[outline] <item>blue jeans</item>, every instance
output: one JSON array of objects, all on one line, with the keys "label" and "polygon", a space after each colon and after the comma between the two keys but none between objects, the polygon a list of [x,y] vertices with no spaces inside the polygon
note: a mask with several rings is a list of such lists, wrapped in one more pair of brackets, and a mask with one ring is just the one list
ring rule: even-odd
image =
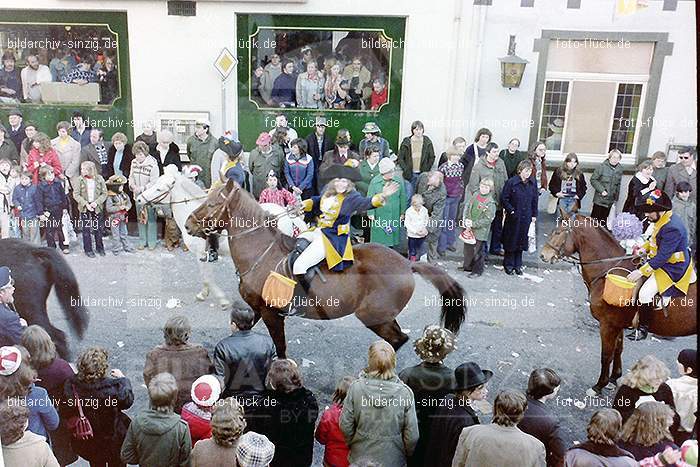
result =
[{"label": "blue jeans", "polygon": [[567,214],[572,212],[577,203],[577,199],[574,197],[565,197],[559,199],[559,207],[561,207]]},{"label": "blue jeans", "polygon": [[405,183],[407,205],[406,208],[411,207],[411,198],[416,192],[418,180],[420,173],[413,172],[410,180],[406,180]]},{"label": "blue jeans", "polygon": [[425,241],[425,237],[418,238],[408,237],[408,253],[409,257],[419,257],[424,243]]},{"label": "blue jeans", "polygon": [[95,247],[98,252],[104,252],[104,248],[102,234],[103,230],[102,229],[104,222],[102,215],[92,211],[87,211],[80,213],[80,221],[82,230],[83,246],[85,253],[93,252],[92,237],[94,234],[95,243]]},{"label": "blue jeans", "polygon": [[445,201],[443,216],[443,221],[444,223],[441,229],[437,247],[439,253],[444,253],[446,249],[453,246],[456,239],[456,220],[459,202],[460,202],[460,197],[447,197]]}]

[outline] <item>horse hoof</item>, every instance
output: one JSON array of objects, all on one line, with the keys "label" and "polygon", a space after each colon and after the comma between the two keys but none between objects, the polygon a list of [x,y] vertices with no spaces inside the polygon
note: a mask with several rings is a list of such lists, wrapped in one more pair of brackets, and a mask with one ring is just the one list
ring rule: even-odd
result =
[{"label": "horse hoof", "polygon": [[602,391],[594,387],[595,388],[590,388],[586,390],[586,395],[589,397],[598,397],[600,396]]}]

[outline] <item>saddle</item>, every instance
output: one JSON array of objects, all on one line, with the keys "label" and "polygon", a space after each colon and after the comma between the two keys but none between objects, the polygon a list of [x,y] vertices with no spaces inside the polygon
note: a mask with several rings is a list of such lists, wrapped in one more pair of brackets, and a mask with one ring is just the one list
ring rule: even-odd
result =
[{"label": "saddle", "polygon": [[[293,266],[297,259],[309,245],[310,241],[304,238],[298,238],[293,249],[290,252],[287,257],[286,266],[287,270],[285,271],[289,277],[293,277]],[[304,276],[304,281],[306,281],[307,291],[310,286],[313,279],[316,275],[319,275],[321,281],[325,284],[326,280],[318,265],[315,265],[307,270],[306,274]]]},{"label": "saddle", "polygon": [[[280,314],[284,316],[305,316],[307,309],[307,305],[311,303],[308,295],[309,289],[314,278],[318,275],[322,283],[326,283],[327,281],[319,266],[315,265],[307,270],[303,277],[297,277],[297,282],[294,288],[293,295],[291,300],[284,310],[280,310]],[[293,270],[293,266],[295,262],[302,253],[309,245],[310,241],[303,238],[297,239],[294,247],[287,256],[287,260],[285,264],[285,275],[290,278],[294,278]]]}]

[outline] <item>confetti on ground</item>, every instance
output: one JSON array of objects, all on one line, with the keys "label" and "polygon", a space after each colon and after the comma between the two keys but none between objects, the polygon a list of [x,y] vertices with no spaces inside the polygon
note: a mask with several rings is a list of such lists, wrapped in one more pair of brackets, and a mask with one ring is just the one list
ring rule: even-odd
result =
[{"label": "confetti on ground", "polygon": [[547,306],[554,307],[557,305],[553,304],[555,303],[549,302],[548,301]]},{"label": "confetti on ground", "polygon": [[296,339],[296,343],[300,345],[301,344],[300,339]]},{"label": "confetti on ground", "polygon": [[119,341],[116,343],[119,348],[125,347],[123,346],[125,345],[123,341]]},{"label": "confetti on ground", "polygon": [[497,290],[495,289],[490,289],[488,290],[492,293],[497,293]]},{"label": "confetti on ground", "polygon": [[525,330],[520,331],[524,334],[527,334],[527,331]]},{"label": "confetti on ground", "polygon": [[314,361],[306,359],[307,358],[302,358],[302,362],[301,366],[306,368],[316,364]]},{"label": "confetti on ground", "polygon": [[581,352],[582,350],[581,348],[577,346],[575,350],[577,351],[575,352]]},{"label": "confetti on ground", "polygon": [[544,278],[530,274],[526,273],[523,273],[520,277],[524,279],[532,281],[536,283],[540,283],[540,282],[544,281]]},{"label": "confetti on ground", "polygon": [[652,336],[650,337],[652,338],[650,338],[652,342],[660,342],[660,340]]},{"label": "confetti on ground", "polygon": [[410,334],[411,333],[411,329],[403,328],[402,327],[401,331],[406,334]]},{"label": "confetti on ground", "polygon": [[577,399],[574,403],[574,404],[577,408],[581,409],[581,410],[585,408],[586,406],[585,402],[582,401]]},{"label": "confetti on ground", "polygon": [[165,305],[167,307],[165,308],[172,309],[181,306],[180,301],[179,299],[173,297],[173,298],[168,299],[168,300]]},{"label": "confetti on ground", "polygon": [[519,358],[520,356],[520,354],[516,352],[512,352],[511,355],[515,358]]}]

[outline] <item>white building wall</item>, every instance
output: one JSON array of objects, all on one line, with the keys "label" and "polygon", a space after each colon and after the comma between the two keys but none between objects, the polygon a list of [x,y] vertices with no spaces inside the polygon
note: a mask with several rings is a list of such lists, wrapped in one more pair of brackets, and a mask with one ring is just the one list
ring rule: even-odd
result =
[{"label": "white building wall", "polygon": [[[165,1],[38,0],[3,0],[3,8],[34,8],[64,10],[115,10],[128,12],[133,115],[136,124],[153,117],[156,111],[210,111],[214,134],[221,134],[221,78],[212,65],[222,46],[235,52],[236,32],[235,13],[407,16],[401,120],[401,134],[408,134],[411,120],[422,119],[440,152],[457,134],[470,138],[480,125],[492,128],[497,142],[504,144],[511,136],[519,137],[524,145],[528,140],[538,56],[533,50],[533,41],[541,36],[541,29],[659,32],[669,32],[669,41],[674,43],[673,55],[666,58],[649,150],[663,149],[672,136],[677,143],[697,143],[696,45],[694,4],[690,1],[679,0],[677,11],[661,12],[663,2],[651,0],[649,8],[632,16],[614,19],[611,0],[582,0],[580,9],[566,9],[566,0],[535,0],[533,8],[522,8],[519,0],[494,0],[490,6],[474,6],[472,0],[405,0],[399,1],[381,0],[310,0],[304,4],[229,2],[197,2],[197,17],[168,16]],[[499,58],[506,55],[509,34],[516,35],[518,55],[530,61],[520,88],[509,90],[501,86]],[[236,78],[234,72],[226,82],[228,127],[236,128]]]}]

